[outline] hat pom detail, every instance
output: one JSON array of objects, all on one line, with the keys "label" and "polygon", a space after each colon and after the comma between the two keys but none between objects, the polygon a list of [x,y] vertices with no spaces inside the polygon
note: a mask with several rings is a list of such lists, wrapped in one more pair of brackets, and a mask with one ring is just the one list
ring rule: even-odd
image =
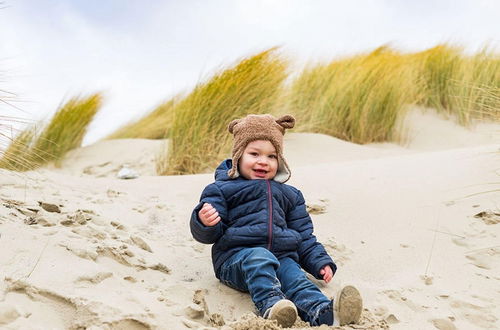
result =
[{"label": "hat pom detail", "polygon": [[232,120],[229,124],[228,127],[228,131],[232,134],[233,134],[233,130],[235,125],[239,123],[242,120],[240,119],[234,119],[236,120]]},{"label": "hat pom detail", "polygon": [[275,120],[281,126],[286,129],[290,129],[294,127],[295,123],[295,119],[293,116],[289,115],[283,115],[283,116]]}]

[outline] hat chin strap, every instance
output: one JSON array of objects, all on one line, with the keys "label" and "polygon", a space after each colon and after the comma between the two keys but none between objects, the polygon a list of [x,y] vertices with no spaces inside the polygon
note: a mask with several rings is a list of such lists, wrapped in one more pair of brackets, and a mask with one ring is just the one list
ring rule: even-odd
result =
[{"label": "hat chin strap", "polygon": [[272,179],[275,181],[282,183],[286,182],[290,177],[290,173],[285,165],[284,158],[283,160],[280,156],[280,160],[278,163],[278,169],[276,174],[274,178]]}]

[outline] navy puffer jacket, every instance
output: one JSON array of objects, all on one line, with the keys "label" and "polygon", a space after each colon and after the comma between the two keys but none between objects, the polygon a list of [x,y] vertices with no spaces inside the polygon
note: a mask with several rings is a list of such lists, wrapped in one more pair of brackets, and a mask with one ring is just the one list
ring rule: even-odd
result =
[{"label": "navy puffer jacket", "polygon": [[[215,173],[215,182],[207,186],[201,195],[200,202],[193,211],[190,222],[190,226],[193,237],[201,243],[214,244],[212,248],[212,258],[215,274],[218,279],[220,267],[230,256],[247,247],[264,247],[273,253],[277,258],[290,257],[300,264],[302,268],[317,278],[321,280],[320,269],[329,264],[335,274],[336,266],[331,258],[313,234],[313,227],[311,219],[306,209],[304,198],[299,190],[291,186],[271,180],[250,180],[240,177],[232,179],[226,174],[232,165],[232,159],[227,159],[219,165]],[[219,213],[221,221],[214,226],[210,227],[203,225],[197,215],[204,203],[210,203]]]}]

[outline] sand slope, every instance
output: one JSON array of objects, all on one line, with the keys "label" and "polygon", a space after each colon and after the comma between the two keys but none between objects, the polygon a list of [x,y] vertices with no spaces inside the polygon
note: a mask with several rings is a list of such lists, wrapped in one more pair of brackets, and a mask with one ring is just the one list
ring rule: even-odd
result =
[{"label": "sand slope", "polygon": [[[205,185],[212,181],[212,174],[166,177],[152,176],[153,160],[162,143],[156,141],[117,140],[103,143],[77,150],[64,161],[62,167],[21,174],[0,170],[0,312],[0,327],[11,329],[83,328],[96,329],[179,329],[229,326],[236,329],[276,328],[271,324],[255,317],[249,296],[221,285],[214,277],[210,260],[210,246],[195,242],[190,235],[188,224],[190,213]],[[316,282],[326,294],[333,297],[342,284],[355,284],[362,293],[366,307],[360,328],[425,329],[479,329],[500,327],[500,217],[499,213],[500,189],[500,142],[497,135],[500,125],[477,126],[471,131],[452,124],[446,135],[438,136],[443,120],[424,114],[412,119],[414,123],[423,120],[429,133],[414,136],[404,147],[392,144],[359,146],[318,134],[290,134],[286,140],[287,157],[293,173],[290,183],[302,190],[312,211],[316,234],[340,267],[331,285]],[[125,162],[142,173],[137,180],[119,180],[114,175]],[[299,322],[297,328],[307,327]]]}]

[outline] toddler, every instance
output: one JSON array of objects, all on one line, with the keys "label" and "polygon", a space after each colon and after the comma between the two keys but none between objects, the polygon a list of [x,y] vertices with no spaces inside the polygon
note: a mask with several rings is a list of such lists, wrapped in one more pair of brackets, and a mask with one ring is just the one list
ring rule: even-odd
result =
[{"label": "toddler", "polygon": [[215,171],[215,182],[205,188],[198,204],[193,211],[190,222],[190,227],[193,237],[201,243],[212,244],[212,259],[216,277],[227,286],[249,293],[260,315],[269,319],[275,319],[280,326],[289,327],[295,323],[297,315],[313,326],[324,324],[332,325],[336,319],[341,325],[358,322],[361,314],[362,300],[358,290],[352,286],[347,286],[342,289],[335,303],[325,296],[315,284],[309,280],[303,270],[328,283],[333,278],[337,267],[313,233],[313,225],[306,208],[304,197],[298,189],[284,183],[290,178],[291,172],[283,156],[283,136],[286,129],[293,128],[296,120],[288,114],[277,119],[270,115],[249,115],[242,119],[233,120],[227,129],[234,135],[233,157],[222,162]]}]

